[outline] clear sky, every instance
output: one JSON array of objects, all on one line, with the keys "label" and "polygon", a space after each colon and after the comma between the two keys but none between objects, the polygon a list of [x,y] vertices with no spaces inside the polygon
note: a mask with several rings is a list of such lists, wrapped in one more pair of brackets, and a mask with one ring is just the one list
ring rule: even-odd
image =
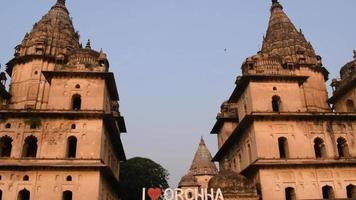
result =
[{"label": "clear sky", "polygon": [[[169,170],[171,186],[176,186],[181,176],[185,174],[189,168],[201,136],[203,135],[213,155],[216,153],[217,141],[216,136],[209,134],[222,102],[228,98],[233,89],[236,76],[241,74],[240,67],[245,58],[255,54],[261,46],[263,36],[266,30],[269,16],[270,0],[101,0],[67,0],[67,5],[76,28],[80,33],[82,42],[85,43],[89,37],[92,41],[92,47],[98,49],[103,48],[108,54],[111,65],[111,71],[115,72],[121,99],[121,112],[125,116],[128,132],[122,137],[127,157],[141,156],[151,158]],[[279,0],[296,27],[302,29],[307,39],[310,40],[317,53],[323,57],[323,62],[331,74],[331,78],[338,77],[339,68],[353,58],[352,50],[356,49],[355,0]],[[56,0],[0,0],[0,63],[4,65],[13,55],[15,46],[20,43],[26,32],[30,31],[34,23],[49,10]]]}]

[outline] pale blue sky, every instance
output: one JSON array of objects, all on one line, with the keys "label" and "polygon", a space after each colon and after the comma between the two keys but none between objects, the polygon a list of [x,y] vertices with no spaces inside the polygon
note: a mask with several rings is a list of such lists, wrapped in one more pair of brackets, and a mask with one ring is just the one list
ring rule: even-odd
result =
[{"label": "pale blue sky", "polygon": [[[216,136],[209,133],[215,121],[215,117],[222,102],[228,98],[233,89],[236,76],[240,74],[240,65],[246,57],[253,55],[259,50],[267,25],[269,16],[270,0],[102,0],[67,0],[67,5],[84,44],[89,37],[92,41],[92,46],[97,49],[103,48],[108,54],[111,65],[111,71],[115,72],[121,99],[121,112],[125,116],[128,132],[123,137],[127,157],[141,156],[150,158],[163,165],[171,174],[170,184],[175,187],[181,176],[187,172],[199,142],[200,136],[204,136],[212,154],[216,153]],[[311,41],[317,53],[323,57],[324,64],[331,73],[331,78],[338,77],[338,71],[341,66],[352,59],[352,50],[356,48],[355,0],[280,0],[287,13],[297,27],[302,29],[307,39]],[[13,55],[13,49],[23,38],[26,32],[30,31],[32,26],[54,4],[55,0],[0,0],[0,63],[4,65]]]}]

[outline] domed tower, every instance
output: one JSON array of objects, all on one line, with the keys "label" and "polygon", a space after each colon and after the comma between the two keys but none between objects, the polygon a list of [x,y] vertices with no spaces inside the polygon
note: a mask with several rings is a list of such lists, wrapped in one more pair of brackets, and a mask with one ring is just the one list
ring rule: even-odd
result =
[{"label": "domed tower", "polygon": [[210,152],[206,146],[206,145],[203,138],[201,138],[199,145],[188,173],[186,174],[188,175],[183,176],[179,184],[179,188],[180,188],[184,191],[193,192],[195,188],[196,189],[203,188],[208,188],[208,183],[211,178],[217,174],[217,169],[215,165],[212,161],[212,157]]},{"label": "domed tower", "polygon": [[[259,195],[264,199],[314,199],[345,198],[353,195],[356,190],[354,184],[356,180],[355,167],[356,145],[354,141],[355,133],[355,114],[354,110],[355,90],[355,61],[348,63],[341,71],[341,81],[332,81],[335,88],[334,96],[329,100],[335,107],[336,112],[332,112],[329,105],[325,81],[328,80],[328,71],[323,67],[320,56],[316,54],[312,46],[305,38],[301,30],[297,30],[284,11],[282,5],[276,0],[272,0],[268,27],[261,50],[255,55],[246,59],[242,65],[242,76],[237,77],[236,86],[228,101],[223,104],[211,133],[217,134],[218,142],[218,151],[213,159],[222,165],[226,159],[231,170],[244,176],[256,186]],[[332,174],[344,174],[344,176],[335,176]]]},{"label": "domed tower", "polygon": [[[327,81],[329,72],[322,65],[321,57],[316,54],[310,42],[306,40],[302,31],[297,29],[285,13],[282,6],[277,0],[273,0],[270,11],[271,13],[267,30],[266,35],[263,39],[262,49],[254,56],[247,58],[242,65],[242,73],[244,76],[242,80],[237,80],[237,83],[242,81],[248,77],[256,82],[258,78],[265,77],[263,81],[259,81],[266,86],[283,90],[288,89],[291,93],[283,92],[287,97],[281,99],[286,103],[281,111],[298,111],[303,112],[307,111],[314,112],[326,112],[331,111],[327,102],[328,96],[325,81]],[[267,111],[267,108],[262,105],[253,104],[255,105],[246,105],[253,111]],[[283,83],[280,88],[275,83],[277,82]],[[293,96],[294,102],[287,98]],[[297,83],[297,87],[293,87],[294,83]],[[232,98],[238,98],[234,94]],[[290,94],[299,95],[294,96]]]},{"label": "domed tower", "polygon": [[0,110],[0,183],[2,195],[2,199],[61,199],[65,200],[78,199],[118,199],[117,189],[119,180],[119,173],[120,163],[126,159],[121,139],[121,133],[126,132],[125,122],[119,111],[119,97],[114,74],[109,71],[109,64],[106,53],[92,49],[90,40],[84,48],[79,44],[79,34],[75,31],[64,0],[58,0],[50,10],[39,22],[35,23],[31,32],[26,35],[21,44],[16,47],[14,58],[8,62],[6,71],[11,77],[10,94],[3,91],[6,79],[1,73],[0,97],[6,100]]},{"label": "domed tower", "polygon": [[41,73],[43,71],[53,71],[57,62],[62,64],[70,52],[80,47],[79,40],[79,34],[75,30],[67,9],[64,0],[58,0],[57,2],[50,10],[47,14],[43,16],[41,20],[34,24],[31,32],[26,34],[21,43],[15,49],[14,58],[7,63],[7,72],[12,79],[10,87],[10,93],[12,97],[10,103],[10,108],[17,109],[21,109],[25,108],[32,109],[46,109],[48,103],[49,87]]},{"label": "domed tower", "polygon": [[333,88],[333,96],[329,99],[329,103],[333,104],[334,108],[336,112],[346,112],[355,113],[356,111],[356,56],[356,52],[354,49],[354,60],[351,61],[343,66],[340,71],[340,75],[341,79],[339,81],[335,79],[334,78],[331,85]]}]

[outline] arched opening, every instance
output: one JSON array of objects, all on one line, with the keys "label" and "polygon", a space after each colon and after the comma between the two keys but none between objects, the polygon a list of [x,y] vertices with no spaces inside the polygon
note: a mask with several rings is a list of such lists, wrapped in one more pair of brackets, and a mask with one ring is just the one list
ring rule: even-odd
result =
[{"label": "arched opening", "polygon": [[238,156],[238,172],[242,171],[241,170],[242,164],[242,157],[240,153]]},{"label": "arched opening", "polygon": [[71,129],[76,129],[76,124],[72,124],[71,127]]},{"label": "arched opening", "polygon": [[5,126],[6,129],[10,129],[11,127],[11,123],[7,123]]},{"label": "arched opening", "polygon": [[30,192],[28,190],[24,189],[22,190],[18,193],[18,197],[17,200],[30,200]]},{"label": "arched opening", "polygon": [[66,181],[70,181],[68,182],[72,181],[72,176],[67,176],[66,179]]},{"label": "arched opening", "polygon": [[23,181],[29,181],[29,177],[30,176],[26,175],[23,177]]},{"label": "arched opening", "polygon": [[0,190],[0,200],[2,200],[2,190]]},{"label": "arched opening", "polygon": [[296,196],[295,189],[291,187],[287,187],[285,190],[285,199],[288,200],[296,200]]},{"label": "arched opening", "polygon": [[36,157],[37,153],[37,147],[38,149],[37,142],[37,138],[34,136],[30,136],[26,138],[25,141],[23,148],[22,157]]},{"label": "arched opening", "polygon": [[13,140],[8,136],[4,136],[0,138],[0,157],[9,157],[11,156],[12,146],[12,142]]},{"label": "arched opening", "polygon": [[282,102],[280,97],[276,95],[272,97],[272,106],[273,112],[280,112],[281,110],[281,106]]},{"label": "arched opening", "polygon": [[330,186],[327,185],[323,187],[322,188],[323,199],[334,199],[335,197],[333,188]]},{"label": "arched opening", "polygon": [[63,196],[62,200],[72,200],[72,195],[73,197],[72,191],[65,191],[63,192]]},{"label": "arched opening", "polygon": [[314,149],[316,158],[326,158],[326,150],[324,142],[321,138],[316,138],[314,141]]},{"label": "arched opening", "polygon": [[252,161],[252,153],[251,146],[249,143],[247,146],[248,155],[249,163],[253,162]]},{"label": "arched opening", "polygon": [[67,158],[74,158],[76,157],[77,145],[77,138],[74,136],[70,136],[67,141]]},{"label": "arched opening", "polygon": [[81,88],[79,84],[76,84],[75,88],[78,89],[80,89]]},{"label": "arched opening", "polygon": [[339,138],[338,138],[337,142],[337,146],[339,157],[340,158],[342,158],[349,157],[349,153],[347,141],[343,138],[341,137]]},{"label": "arched opening", "polygon": [[347,193],[347,198],[354,199],[356,199],[356,186],[351,184],[346,187]]},{"label": "arched opening", "polygon": [[80,110],[81,108],[81,102],[82,104],[81,96],[78,94],[76,94],[72,96],[72,110]]},{"label": "arched opening", "polygon": [[279,150],[280,158],[284,159],[289,157],[289,152],[287,138],[283,137],[279,137],[281,138],[278,138],[278,142]]},{"label": "arched opening", "polygon": [[355,104],[354,104],[353,100],[350,100],[350,99],[346,101],[346,104],[347,112],[356,112]]}]

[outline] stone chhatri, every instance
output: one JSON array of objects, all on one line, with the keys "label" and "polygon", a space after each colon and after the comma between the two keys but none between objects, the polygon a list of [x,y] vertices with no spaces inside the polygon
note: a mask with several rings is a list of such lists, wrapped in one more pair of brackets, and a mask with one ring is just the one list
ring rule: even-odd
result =
[{"label": "stone chhatri", "polygon": [[121,140],[121,133],[126,132],[125,122],[119,111],[119,95],[114,74],[108,70],[109,64],[106,54],[102,51],[98,52],[93,49],[89,40],[85,49],[79,44],[79,34],[75,31],[64,0],[54,0],[54,4],[45,16],[34,25],[32,31],[26,35],[21,44],[17,46],[14,58],[7,65],[6,71],[11,78],[8,92],[6,88],[6,74],[1,71],[0,76],[0,199],[67,199],[108,199],[119,200],[118,194],[120,167],[121,162],[126,160],[125,152]]},{"label": "stone chhatri", "polygon": [[197,150],[190,169],[193,175],[213,175],[217,174],[217,169],[215,165],[212,161],[212,157],[210,152],[206,146],[203,138],[202,137],[199,146]]}]

